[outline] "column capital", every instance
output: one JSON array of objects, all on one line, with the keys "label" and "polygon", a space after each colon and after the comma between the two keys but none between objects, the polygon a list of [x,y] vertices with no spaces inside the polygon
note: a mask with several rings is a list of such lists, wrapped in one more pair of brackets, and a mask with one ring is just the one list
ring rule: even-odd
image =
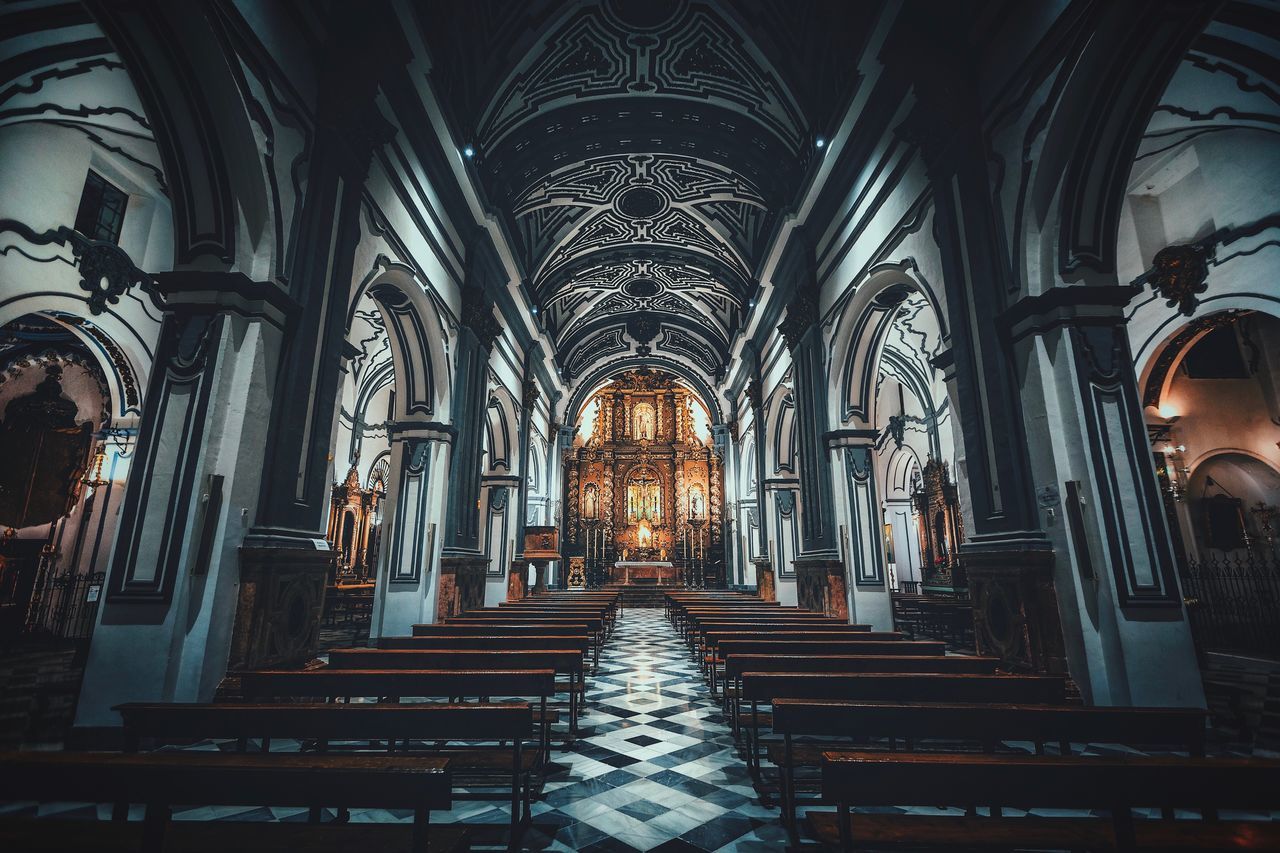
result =
[{"label": "column capital", "polygon": [[231,313],[253,319],[261,319],[283,330],[288,319],[298,312],[299,304],[281,288],[272,282],[256,282],[242,272],[179,270],[154,274],[155,288],[162,298],[166,313],[183,314],[204,314]]},{"label": "column capital", "polygon": [[806,287],[797,290],[786,308],[786,317],[778,326],[778,331],[783,336],[785,344],[790,352],[794,353],[811,328],[817,324],[819,317],[819,307],[815,296]]},{"label": "column capital", "polygon": [[834,449],[844,447],[864,447],[869,448],[874,447],[880,436],[880,429],[840,429],[828,431],[822,435],[828,449]]},{"label": "column capital", "polygon": [[408,420],[387,422],[388,440],[392,442],[413,440],[422,441],[433,441],[451,445],[457,437],[458,431],[454,425],[436,421],[421,421]]},{"label": "column capital", "polygon": [[1017,342],[1031,335],[1043,334],[1065,326],[1111,326],[1125,323],[1124,309],[1131,300],[1142,293],[1141,285],[1077,285],[1057,286],[1036,295],[1026,297],[1013,304],[1000,315],[999,322],[1012,342]]}]

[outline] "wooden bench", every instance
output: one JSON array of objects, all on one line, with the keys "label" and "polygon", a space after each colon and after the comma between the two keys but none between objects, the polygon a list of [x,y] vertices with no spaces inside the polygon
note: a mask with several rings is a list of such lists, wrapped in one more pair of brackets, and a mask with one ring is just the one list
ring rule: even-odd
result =
[{"label": "wooden bench", "polygon": [[725,659],[725,709],[733,715],[737,716],[741,677],[744,672],[841,673],[949,673],[993,675],[1000,659],[988,657],[929,655],[870,655],[848,654],[784,655],[756,654],[729,654]]},{"label": "wooden bench", "polygon": [[394,701],[407,697],[446,699],[501,696],[506,697],[536,698],[535,722],[540,728],[539,746],[540,766],[544,765],[550,750],[550,724],[546,704],[555,691],[555,673],[553,669],[468,671],[460,670],[342,670],[325,667],[311,670],[260,670],[239,673],[240,689],[245,699],[258,700],[289,698],[324,699],[330,701],[363,697]]},{"label": "wooden bench", "polygon": [[[809,812],[807,821],[821,842],[842,849],[895,846],[1032,848],[1198,850],[1223,849],[1280,850],[1280,823],[1215,820],[1219,809],[1280,809],[1280,762],[1252,759],[1155,757],[1133,758],[857,753],[825,753],[822,759],[822,794],[837,805],[836,813]],[[952,817],[905,814],[850,814],[850,807],[958,806],[974,812],[981,806],[1109,811],[1110,817],[1006,817],[995,807],[991,816]],[[1168,816],[1173,808],[1207,810],[1206,820],[1133,819],[1132,808],[1155,807]]]},{"label": "wooden bench", "polygon": [[[338,742],[365,741],[370,746],[385,740],[387,752],[413,749],[415,742],[468,742],[466,747],[433,748],[428,754],[448,760],[452,782],[469,784],[472,776],[486,782],[497,773],[509,782],[513,845],[520,822],[530,820],[531,774],[537,753],[526,753],[522,746],[533,730],[533,712],[528,703],[482,704],[399,704],[343,703],[266,705],[260,704],[128,703],[113,709],[122,715],[126,752],[138,752],[144,744],[149,747],[207,739],[235,739],[238,752],[247,752],[250,739],[259,740],[261,753],[269,753],[272,738],[297,738],[323,754]],[[477,743],[497,745],[480,747]]]},{"label": "wooden bench", "polygon": [[593,668],[598,666],[601,645],[597,636],[586,630],[585,626],[531,624],[512,621],[496,624],[489,623],[471,624],[450,624],[438,623],[413,625],[411,629],[411,637],[483,637],[502,636],[515,634],[527,637],[539,636],[543,637],[585,633],[591,637],[593,664]]},{"label": "wooden bench", "polygon": [[1206,712],[1200,709],[1060,706],[971,703],[905,703],[777,699],[773,701],[772,731],[783,736],[783,743],[768,746],[768,759],[779,767],[784,821],[791,825],[797,803],[796,768],[820,766],[822,753],[845,750],[829,741],[796,744],[796,737],[857,739],[859,750],[865,750],[869,741],[884,739],[886,748],[912,750],[924,745],[949,751],[970,747],[994,754],[1006,741],[1029,742],[1038,756],[1044,754],[1046,744],[1057,744],[1062,754],[1070,754],[1072,744],[1104,743],[1163,747],[1186,751],[1191,758],[1205,756]]},{"label": "wooden bench", "polygon": [[897,632],[877,632],[866,630],[830,630],[825,628],[813,630],[800,627],[765,627],[748,625],[717,627],[705,631],[702,650],[699,654],[701,668],[705,678],[712,683],[717,665],[723,664],[723,654],[718,647],[726,640],[787,641],[795,642],[802,641],[903,642],[903,636]]},{"label": "wooden bench", "polygon": [[[140,826],[122,822],[78,822],[93,828],[92,832],[63,825],[72,822],[39,820],[5,821],[2,833],[6,850],[27,851],[52,843],[60,850],[100,850],[114,833],[117,849],[135,849],[147,852],[191,848],[166,842],[170,831],[170,808],[176,805],[278,806],[321,807],[412,809],[414,824],[399,829],[400,844],[386,849],[422,851],[459,848],[465,843],[456,830],[429,830],[429,811],[452,807],[451,784],[446,758],[393,755],[290,755],[230,754],[187,751],[143,754],[30,752],[0,754],[0,799],[38,802],[61,801],[94,803],[106,800],[145,804],[145,817]],[[211,820],[179,834],[184,841],[196,835],[212,847],[254,851],[302,849],[301,839],[314,839],[319,843],[340,841],[331,825],[275,823],[269,833],[261,833],[263,825]],[[369,850],[373,836],[358,841],[353,833],[340,834],[355,844],[315,849]],[[84,847],[72,840],[87,836],[94,840]]]},{"label": "wooden bench", "polygon": [[1065,678],[1055,676],[877,673],[811,673],[745,672],[740,677],[741,686],[740,701],[750,703],[750,712],[740,715],[738,730],[743,736],[749,770],[757,775],[761,725],[772,725],[772,714],[761,714],[759,705],[783,698],[806,699],[837,699],[904,702],[975,702],[1013,704],[1061,704],[1065,697]]},{"label": "wooden bench", "polygon": [[585,670],[581,650],[547,647],[533,650],[510,650],[436,649],[431,650],[337,649],[329,651],[329,665],[336,669],[487,670],[527,670],[550,669],[570,677],[564,686],[569,697],[569,732],[576,735],[581,704],[585,699]]},{"label": "wooden bench", "polygon": [[833,640],[801,641],[770,639],[720,639],[716,645],[716,650],[708,664],[707,674],[713,695],[716,691],[717,676],[723,668],[725,657],[735,654],[782,654],[796,656],[850,655],[863,656],[942,656],[945,652],[945,644],[940,641],[872,640],[851,636]]}]

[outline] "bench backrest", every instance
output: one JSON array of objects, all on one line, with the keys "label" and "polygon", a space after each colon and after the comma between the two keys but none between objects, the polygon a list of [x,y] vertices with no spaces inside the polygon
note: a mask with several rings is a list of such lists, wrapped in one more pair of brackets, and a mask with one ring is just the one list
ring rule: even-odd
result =
[{"label": "bench backrest", "polygon": [[795,641],[766,634],[762,635],[751,635],[753,639],[722,639],[716,646],[721,657],[742,654],[760,653],[765,654],[814,655],[846,654],[855,655],[898,655],[937,656],[945,654],[945,645],[944,641],[922,640],[909,641],[905,640],[876,641],[849,637],[812,641]]},{"label": "bench backrest", "polygon": [[551,669],[563,673],[580,673],[583,669],[583,657],[580,649],[497,650],[404,650],[358,649],[332,649],[329,653],[330,666],[335,669],[407,669],[430,670],[474,670]]},{"label": "bench backrest", "polygon": [[804,673],[827,672],[862,673],[948,673],[993,674],[999,662],[996,658],[985,657],[930,655],[784,655],[762,654],[730,654],[725,659],[725,678],[733,679],[746,672],[795,672]]},{"label": "bench backrest", "polygon": [[345,670],[323,668],[306,671],[252,671],[240,673],[241,689],[245,698],[290,697],[424,697],[428,698],[494,696],[551,697],[555,692],[555,673],[553,669],[493,671],[437,670]]},{"label": "bench backrest", "polygon": [[262,704],[132,703],[114,708],[121,714],[127,738],[176,739],[286,737],[305,739],[345,740],[430,738],[445,740],[498,740],[527,738],[532,730],[534,712],[527,701],[496,704],[402,704],[334,703],[266,705]]},{"label": "bench backrest", "polygon": [[478,623],[416,624],[412,626],[413,636],[482,636],[486,637],[509,634],[517,634],[527,636],[551,636],[575,633],[575,629],[586,630],[580,625],[520,623],[514,620],[506,620],[498,623],[484,622]]},{"label": "bench backrest", "polygon": [[838,640],[861,641],[901,641],[905,636],[899,632],[830,630],[783,626],[763,629],[757,624],[734,626],[726,628],[719,627],[706,631],[705,638],[708,646],[717,646],[721,641],[738,639],[753,640],[773,638],[778,640],[803,641]]},{"label": "bench backrest", "polygon": [[748,700],[765,701],[782,698],[821,699],[846,699],[939,702],[1060,703],[1065,699],[1065,679],[1055,676],[1033,676],[938,674],[761,673],[742,673],[742,697]]},{"label": "bench backrest", "polygon": [[1004,805],[1077,809],[1143,807],[1147,806],[1270,810],[1280,806],[1280,762],[1256,759],[1152,757],[1134,758],[1023,756],[1000,756],[979,754],[945,755],[920,753],[824,753],[822,769],[823,797],[864,806],[952,805],[957,806]]},{"label": "bench backrest", "polygon": [[591,638],[585,635],[562,635],[547,636],[491,636],[428,636],[406,637],[382,637],[377,640],[379,649],[458,649],[535,650],[545,648],[559,649],[570,648],[586,653],[591,647]]},{"label": "bench backrest", "polygon": [[318,803],[332,803],[350,807],[389,808],[448,808],[452,801],[446,759],[421,756],[367,755],[363,756],[255,754],[176,751],[139,754],[105,753],[26,752],[0,754],[0,799],[96,802],[107,801],[174,804],[308,806]]},{"label": "bench backrest", "polygon": [[780,734],[819,736],[898,737],[921,739],[971,740],[986,745],[1006,741],[1144,744],[1178,746],[1193,755],[1204,755],[1206,712],[1199,709],[943,703],[935,704],[777,699],[773,704],[773,730]]}]

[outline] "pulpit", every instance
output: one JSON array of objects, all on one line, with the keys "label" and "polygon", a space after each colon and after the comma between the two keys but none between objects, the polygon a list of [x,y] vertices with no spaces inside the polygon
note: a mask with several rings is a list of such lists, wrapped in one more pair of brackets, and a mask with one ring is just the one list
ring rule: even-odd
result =
[{"label": "pulpit", "polygon": [[558,528],[551,525],[528,525],[525,530],[524,559],[535,568],[533,592],[542,592],[546,591],[546,569],[549,561],[561,559],[558,546]]}]

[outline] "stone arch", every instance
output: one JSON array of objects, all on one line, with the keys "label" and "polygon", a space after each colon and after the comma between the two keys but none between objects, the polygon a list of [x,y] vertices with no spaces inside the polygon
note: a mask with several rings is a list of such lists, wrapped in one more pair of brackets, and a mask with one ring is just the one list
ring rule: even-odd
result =
[{"label": "stone arch", "polygon": [[[1215,7],[1211,4],[1169,4],[1150,1],[1100,5],[1095,17],[1082,21],[1042,118],[1034,123],[1044,138],[1021,207],[1029,222],[1018,224],[1029,249],[1023,256],[1053,264],[1055,275],[1043,278],[1052,283],[1059,276],[1072,281],[1116,272],[1116,235],[1129,172],[1152,110],[1191,44],[1207,25]],[[1030,291],[1041,277],[1033,274],[1025,284]]]},{"label": "stone arch", "polygon": [[412,418],[448,423],[450,415],[451,370],[447,348],[449,337],[433,300],[406,268],[390,264],[354,293],[348,316],[348,329],[361,296],[367,293],[378,305],[385,325],[395,367],[396,389],[396,417],[401,420]]},{"label": "stone arch", "polygon": [[154,356],[147,335],[133,326],[123,317],[110,310],[91,319],[81,313],[85,303],[69,294],[38,293],[16,297],[0,305],[0,327],[27,314],[35,314],[58,323],[72,333],[95,357],[108,382],[112,420],[133,420],[141,417],[143,401]]},{"label": "stone arch", "polygon": [[850,288],[851,294],[838,309],[831,323],[834,328],[830,338],[828,363],[836,393],[831,396],[831,420],[833,424],[864,426],[873,423],[877,372],[884,342],[898,307],[908,295],[917,294],[923,296],[938,324],[940,341],[947,338],[946,314],[934,290],[915,272],[913,263],[909,260],[899,264],[886,264],[873,269],[866,279]]},{"label": "stone arch", "polygon": [[153,127],[173,205],[175,267],[219,265],[247,270],[264,268],[255,259],[285,251],[276,244],[272,198],[244,92],[232,69],[239,63],[212,6],[198,12],[171,4],[123,4],[90,0],[87,5],[126,67]]},{"label": "stone arch", "polygon": [[710,414],[713,424],[723,423],[723,413],[715,394],[700,373],[679,362],[662,358],[631,358],[599,365],[579,381],[576,389],[569,398],[565,411],[575,424],[580,419],[585,406],[590,400],[591,396],[604,382],[621,373],[643,367],[666,370],[679,377],[698,395]]}]

